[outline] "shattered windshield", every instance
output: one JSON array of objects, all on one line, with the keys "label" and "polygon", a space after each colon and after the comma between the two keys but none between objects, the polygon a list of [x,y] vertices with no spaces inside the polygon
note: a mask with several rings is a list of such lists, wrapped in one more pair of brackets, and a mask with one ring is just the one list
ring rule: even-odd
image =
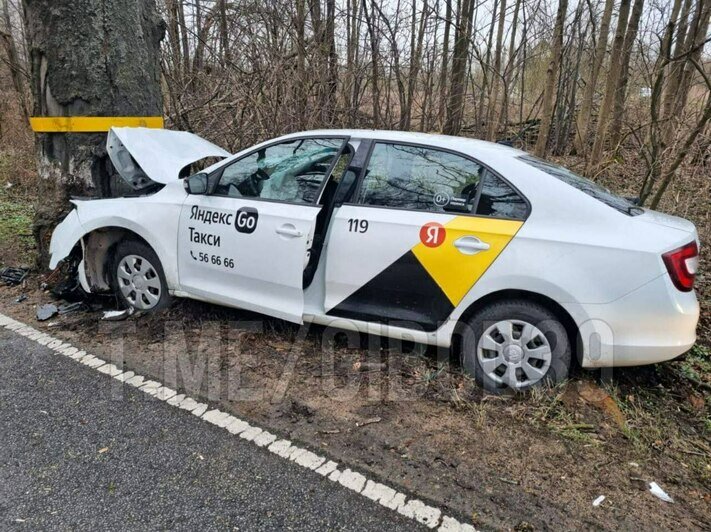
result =
[{"label": "shattered windshield", "polygon": [[343,144],[343,139],[298,139],[262,148],[224,168],[214,194],[236,197],[249,197],[300,203],[315,203],[319,190]]}]

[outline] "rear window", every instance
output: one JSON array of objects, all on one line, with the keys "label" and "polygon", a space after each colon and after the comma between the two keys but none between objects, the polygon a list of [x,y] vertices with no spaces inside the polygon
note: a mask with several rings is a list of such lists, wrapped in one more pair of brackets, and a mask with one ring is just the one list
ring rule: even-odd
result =
[{"label": "rear window", "polygon": [[611,192],[607,189],[599,185],[588,179],[576,174],[570,170],[562,166],[528,155],[522,155],[519,159],[541,171],[556,178],[615,209],[630,216],[640,214],[644,211],[637,207],[629,201]]}]

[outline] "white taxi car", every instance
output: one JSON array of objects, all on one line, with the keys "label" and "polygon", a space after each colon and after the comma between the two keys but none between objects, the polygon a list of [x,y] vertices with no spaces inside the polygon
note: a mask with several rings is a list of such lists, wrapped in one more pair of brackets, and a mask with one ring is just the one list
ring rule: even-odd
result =
[{"label": "white taxi car", "polygon": [[[637,207],[564,168],[502,145],[456,137],[385,131],[331,130],[297,133],[271,140],[233,155],[191,133],[117,127],[109,132],[107,149],[116,170],[135,191],[126,197],[80,201],[52,235],[51,268],[74,253],[81,254],[78,275],[85,291],[114,291],[124,304],[142,310],[163,309],[175,295],[251,310],[298,323],[309,322],[446,347],[456,346],[465,369],[488,389],[521,389],[566,378],[573,355],[586,367],[638,365],[672,359],[692,347],[700,309],[692,287],[698,262],[698,237],[692,222]],[[223,159],[202,172],[186,177],[192,162],[210,157]]]}]

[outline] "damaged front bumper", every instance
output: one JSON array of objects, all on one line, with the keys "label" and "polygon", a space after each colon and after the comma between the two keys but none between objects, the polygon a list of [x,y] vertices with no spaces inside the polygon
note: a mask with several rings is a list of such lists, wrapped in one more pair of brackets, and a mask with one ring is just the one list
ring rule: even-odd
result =
[{"label": "damaged front bumper", "polygon": [[78,211],[74,208],[55,229],[52,235],[50,246],[50,259],[49,266],[51,270],[55,269],[62,260],[68,257],[73,249],[80,241],[85,232],[79,218]]}]

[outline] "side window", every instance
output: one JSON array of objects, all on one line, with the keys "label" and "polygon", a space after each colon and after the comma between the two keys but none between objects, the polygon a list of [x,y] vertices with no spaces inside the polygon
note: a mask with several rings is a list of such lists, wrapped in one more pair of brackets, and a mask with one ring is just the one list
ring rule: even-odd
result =
[{"label": "side window", "polygon": [[477,214],[481,215],[519,220],[525,220],[528,208],[526,203],[522,197],[505,182],[500,178],[487,170],[484,177],[482,189],[477,209]]},{"label": "side window", "polygon": [[461,156],[432,148],[384,143],[377,143],[374,147],[357,200],[361,204],[438,212],[456,212],[471,213],[476,202],[477,190],[483,170],[481,166],[474,162]]},{"label": "side window", "polygon": [[214,192],[218,196],[258,198],[299,203],[314,203],[324,180],[343,143],[343,139],[296,139],[261,149],[235,162],[224,168]]}]

